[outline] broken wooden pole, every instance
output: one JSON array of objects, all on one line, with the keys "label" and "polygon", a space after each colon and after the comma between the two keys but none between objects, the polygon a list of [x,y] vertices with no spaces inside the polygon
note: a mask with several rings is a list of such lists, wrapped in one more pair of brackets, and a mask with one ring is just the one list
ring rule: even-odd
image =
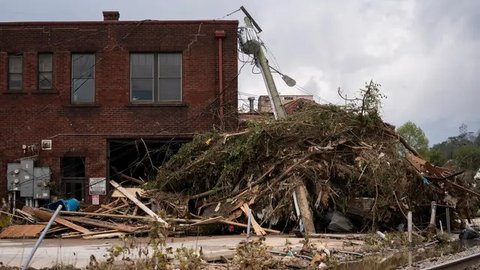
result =
[{"label": "broken wooden pole", "polygon": [[437,202],[433,201],[431,203],[431,213],[430,222],[430,226],[436,227],[435,218],[436,220],[436,203]]},{"label": "broken wooden pole", "polygon": [[446,207],[446,225],[448,234],[452,233],[451,232],[450,217],[450,208],[448,207]]},{"label": "broken wooden pole", "polygon": [[295,189],[294,194],[294,200],[296,199],[298,206],[300,214],[300,218],[302,221],[304,226],[304,230],[305,234],[309,234],[316,233],[314,224],[313,220],[313,216],[308,199],[308,194],[305,186],[302,181]]},{"label": "broken wooden pole", "polygon": [[413,228],[412,219],[412,212],[410,211],[408,211],[407,216],[408,232],[408,241],[411,246],[412,244],[412,226]]},{"label": "broken wooden pole", "polygon": [[131,194],[124,188],[113,180],[110,180],[110,184],[113,186],[121,193],[135,204],[147,214],[166,227],[169,227],[168,223],[160,217],[149,208],[140,201],[133,195]]}]

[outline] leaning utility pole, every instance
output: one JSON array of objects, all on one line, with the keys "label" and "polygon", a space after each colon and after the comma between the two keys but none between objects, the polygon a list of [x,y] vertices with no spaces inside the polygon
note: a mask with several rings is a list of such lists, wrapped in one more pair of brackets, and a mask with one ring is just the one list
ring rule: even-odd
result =
[{"label": "leaning utility pole", "polygon": [[272,110],[276,119],[282,119],[286,118],[286,113],[280,98],[266,57],[261,44],[257,36],[257,34],[252,24],[252,20],[257,29],[260,27],[256,24],[246,10],[242,6],[241,9],[245,12],[246,16],[244,19],[246,27],[240,30],[240,45],[243,52],[247,54],[253,54],[255,61],[256,66],[260,68],[268,92],[272,107]]}]

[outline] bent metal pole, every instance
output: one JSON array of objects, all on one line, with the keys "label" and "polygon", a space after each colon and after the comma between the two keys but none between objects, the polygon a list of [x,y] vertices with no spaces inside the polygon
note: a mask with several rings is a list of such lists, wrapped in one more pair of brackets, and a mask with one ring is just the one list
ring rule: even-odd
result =
[{"label": "bent metal pole", "polygon": [[62,207],[62,205],[58,205],[57,209],[56,210],[49,221],[44,229],[41,234],[31,251],[30,255],[28,256],[27,261],[23,264],[22,269],[23,270],[29,269],[28,268],[28,267],[36,251],[43,240],[49,229],[53,223],[60,211]]}]

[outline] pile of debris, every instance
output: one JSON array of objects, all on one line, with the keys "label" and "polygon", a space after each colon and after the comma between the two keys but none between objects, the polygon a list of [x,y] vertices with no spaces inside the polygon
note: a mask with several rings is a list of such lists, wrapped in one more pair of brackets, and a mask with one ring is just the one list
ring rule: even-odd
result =
[{"label": "pile of debris", "polygon": [[[124,188],[114,181],[110,181],[115,190],[112,195],[111,202],[107,204],[102,204],[97,206],[91,205],[83,209],[69,209],[67,202],[71,201],[76,199],[62,200],[50,205],[54,209],[58,204],[62,204],[64,210],[55,219],[54,225],[48,229],[46,236],[60,238],[74,238],[93,239],[119,237],[131,234],[149,233],[152,224],[153,220],[166,225],[167,223],[150,209],[151,201],[147,198],[143,196],[143,190],[132,188]],[[52,218],[53,212],[49,209],[43,208],[23,207],[23,210],[15,209],[13,214],[2,212],[13,218],[13,224],[5,228],[0,234],[0,238],[36,238],[45,229],[46,223]]]},{"label": "pile of debris", "polygon": [[407,210],[415,212],[414,221],[417,226],[428,224],[431,201],[454,203],[458,214],[465,218],[478,204],[478,200],[466,194],[479,194],[457,182],[455,172],[430,165],[396,133],[393,126],[383,122],[377,113],[361,113],[338,106],[305,103],[285,120],[264,119],[250,122],[244,131],[231,134],[206,133],[196,137],[160,168],[156,181],[149,183],[154,190],[149,193],[169,215],[186,220],[195,219],[208,223],[219,222],[226,224],[246,225],[250,210],[253,214],[250,218],[256,232],[261,235],[266,227],[285,232],[295,229],[310,233],[328,230],[333,231],[360,231],[396,228],[405,222]]},{"label": "pile of debris", "polygon": [[[79,211],[62,211],[54,226],[48,230],[47,236],[66,238],[96,238],[117,237],[129,234],[148,233],[153,221],[176,235],[193,233],[197,234],[234,233],[251,227],[256,234],[301,232],[311,234],[318,232],[361,232],[401,228],[405,222],[408,211],[412,211],[415,226],[422,229],[436,220],[429,215],[433,200],[439,206],[455,209],[451,219],[473,217],[474,210],[478,209],[480,193],[457,177],[461,173],[444,168],[436,167],[427,162],[396,133],[393,126],[383,122],[377,113],[366,113],[338,106],[306,103],[297,103],[296,111],[284,120],[277,121],[267,118],[250,122],[245,130],[237,133],[223,134],[212,132],[198,135],[160,168],[156,179],[145,186],[127,189],[110,180],[114,190],[110,202],[97,206],[90,206]],[[45,228],[45,224],[52,216],[52,211],[29,207],[8,214],[18,223],[3,230],[0,237],[36,237]],[[142,188],[151,189],[144,193]]]}]

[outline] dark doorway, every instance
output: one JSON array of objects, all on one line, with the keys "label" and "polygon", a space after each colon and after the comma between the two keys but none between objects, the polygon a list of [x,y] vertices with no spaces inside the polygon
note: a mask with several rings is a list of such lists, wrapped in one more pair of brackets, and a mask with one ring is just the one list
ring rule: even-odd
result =
[{"label": "dark doorway", "polygon": [[63,157],[61,160],[62,178],[63,196],[61,197],[68,198],[75,198],[80,201],[84,200],[85,180],[85,157]]},{"label": "dark doorway", "polygon": [[140,139],[132,140],[125,139],[127,140],[110,140],[108,153],[109,163],[109,178],[118,181],[128,181],[128,177],[132,177],[139,180],[147,181],[155,178],[157,174],[157,168],[160,166],[179,150],[180,146],[190,140],[142,140]]}]

